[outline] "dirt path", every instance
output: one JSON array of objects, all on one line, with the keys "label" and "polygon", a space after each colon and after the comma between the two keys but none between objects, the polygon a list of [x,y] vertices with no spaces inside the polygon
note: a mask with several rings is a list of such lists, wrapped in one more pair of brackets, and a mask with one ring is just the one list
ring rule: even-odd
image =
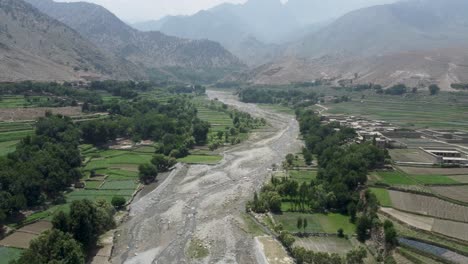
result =
[{"label": "dirt path", "polygon": [[252,197],[253,191],[260,188],[268,176],[268,169],[275,163],[279,164],[287,153],[299,152],[302,143],[298,140],[299,129],[297,122],[290,116],[261,109],[253,105],[238,102],[235,97],[227,93],[208,91],[209,97],[218,99],[243,111],[248,112],[257,117],[266,118],[271,125],[270,132],[255,133],[247,142],[225,152],[223,162],[214,166],[195,165],[197,166],[180,165],[159,187],[132,205],[129,219],[119,230],[112,260],[113,263],[238,263],[262,263],[257,257],[255,242],[252,236],[246,233],[241,213],[245,210],[245,202]]}]

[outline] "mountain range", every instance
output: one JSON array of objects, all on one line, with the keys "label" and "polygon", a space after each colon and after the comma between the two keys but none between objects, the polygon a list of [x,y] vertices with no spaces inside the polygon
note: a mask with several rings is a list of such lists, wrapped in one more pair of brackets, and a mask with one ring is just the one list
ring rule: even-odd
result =
[{"label": "mountain range", "polygon": [[0,0],[2,14],[0,21],[4,28],[1,32],[1,51],[4,57],[0,66],[5,76],[0,76],[1,80],[46,80],[61,80],[78,79],[85,76],[96,78],[133,79],[164,78],[185,79],[195,78],[201,81],[212,81],[228,71],[239,70],[244,66],[238,59],[216,42],[205,40],[191,40],[168,36],[160,32],[140,32],[127,25],[110,12],[100,6],[88,3],[60,3],[49,0],[27,0],[28,4],[22,0]]},{"label": "mountain range", "polygon": [[317,78],[340,79],[352,79],[356,74],[360,77],[354,82],[376,82],[387,86],[397,83],[404,83],[415,86],[430,83],[438,83],[445,89],[450,89],[450,83],[466,81],[468,58],[468,17],[464,14],[468,13],[468,1],[462,0],[409,0],[390,4],[373,6],[353,11],[343,16],[316,32],[307,35],[299,41],[289,44],[284,53],[275,60],[256,69],[250,76],[251,81],[257,83],[285,83],[311,80]]},{"label": "mountain range", "polygon": [[284,4],[277,0],[250,0],[243,4],[222,4],[211,9],[202,11],[190,16],[169,16],[157,21],[149,21],[133,24],[135,28],[142,30],[159,30],[164,33],[175,36],[193,39],[207,39],[219,42],[244,62],[252,66],[256,66],[272,60],[284,51],[285,44],[298,39],[308,33],[315,32],[334,18],[354,9],[375,4],[392,2],[396,0],[350,0],[346,1],[338,0],[321,1],[317,0],[289,0]]}]

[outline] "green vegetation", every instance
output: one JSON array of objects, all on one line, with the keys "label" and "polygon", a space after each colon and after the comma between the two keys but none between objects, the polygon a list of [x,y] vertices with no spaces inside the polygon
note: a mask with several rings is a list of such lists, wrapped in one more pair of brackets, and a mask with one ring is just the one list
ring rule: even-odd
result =
[{"label": "green vegetation", "polygon": [[441,185],[450,184],[458,184],[460,183],[451,178],[447,176],[439,175],[410,175],[403,172],[396,171],[390,172],[379,172],[381,171],[375,173],[379,179],[379,182],[390,185],[434,185],[443,184]]},{"label": "green vegetation", "polygon": [[304,232],[317,233],[321,233],[336,234],[339,229],[342,228],[345,234],[351,235],[355,233],[355,225],[349,222],[349,217],[344,215],[331,213],[329,214],[316,214],[296,213],[291,213],[289,212],[281,214],[275,214],[274,217],[275,221],[282,224],[284,230],[290,232],[300,232],[303,230],[297,228],[297,218],[307,219],[307,227]]},{"label": "green vegetation", "polygon": [[392,205],[391,199],[389,194],[387,190],[382,188],[370,188],[371,192],[376,196],[381,206],[387,207],[391,207]]},{"label": "green vegetation", "polygon": [[10,262],[19,258],[23,250],[19,249],[13,248],[0,247],[0,264],[9,264]]},{"label": "green vegetation", "polygon": [[289,175],[292,179],[296,181],[300,184],[305,183],[303,182],[309,183],[317,178],[317,171],[307,171],[305,170],[301,171],[295,170],[291,170],[287,172],[289,173]]},{"label": "green vegetation", "polygon": [[209,251],[203,243],[204,242],[198,239],[192,239],[187,250],[187,254],[190,258],[195,259],[202,259],[208,256],[209,255]]},{"label": "green vegetation", "polygon": [[447,176],[439,175],[412,175],[410,176],[418,182],[418,183],[430,185],[445,184],[457,184],[460,182],[455,181],[455,180]]},{"label": "green vegetation", "polygon": [[304,107],[314,105],[317,101],[317,96],[315,92],[299,89],[292,89],[284,90],[271,88],[257,87],[248,87],[239,91],[239,97],[242,102],[251,103],[270,104],[274,104],[281,105],[285,107],[289,106],[294,107],[300,106]]}]

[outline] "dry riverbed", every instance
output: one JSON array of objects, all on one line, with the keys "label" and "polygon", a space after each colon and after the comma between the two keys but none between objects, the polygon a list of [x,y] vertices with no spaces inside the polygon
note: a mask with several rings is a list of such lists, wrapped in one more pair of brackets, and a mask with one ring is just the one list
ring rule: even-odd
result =
[{"label": "dry riverbed", "polygon": [[252,198],[253,192],[261,187],[269,175],[268,169],[274,164],[279,164],[287,153],[294,153],[300,151],[301,143],[298,139],[299,131],[298,124],[293,116],[273,112],[259,108],[255,105],[238,102],[234,96],[228,93],[208,91],[209,98],[217,98],[221,101],[253,115],[267,119],[272,128],[266,131],[254,133],[249,140],[225,152],[223,160],[215,166],[199,165],[180,165],[154,190],[132,204],[128,220],[118,228],[112,259],[113,263],[145,264],[150,263],[264,263],[259,257],[254,237],[242,230],[246,230],[243,215],[246,201]]}]

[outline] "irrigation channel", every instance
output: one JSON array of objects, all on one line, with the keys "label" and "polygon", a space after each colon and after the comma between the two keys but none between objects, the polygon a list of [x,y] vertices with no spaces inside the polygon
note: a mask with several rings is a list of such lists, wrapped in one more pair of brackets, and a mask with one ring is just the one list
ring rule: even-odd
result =
[{"label": "irrigation channel", "polygon": [[225,151],[223,160],[215,166],[199,165],[180,165],[154,190],[131,205],[129,219],[119,227],[112,256],[112,263],[127,263],[132,264],[161,263],[263,263],[262,259],[257,255],[254,238],[244,230],[247,230],[242,215],[245,210],[245,201],[252,199],[254,191],[259,189],[267,179],[272,164],[279,164],[287,153],[295,153],[300,151],[302,144],[298,138],[299,132],[298,124],[293,116],[262,109],[254,105],[239,102],[235,96],[227,92],[207,91],[208,95],[211,99],[215,98],[242,111],[247,112],[256,117],[264,117],[268,122],[270,127],[253,133],[247,141]]}]

